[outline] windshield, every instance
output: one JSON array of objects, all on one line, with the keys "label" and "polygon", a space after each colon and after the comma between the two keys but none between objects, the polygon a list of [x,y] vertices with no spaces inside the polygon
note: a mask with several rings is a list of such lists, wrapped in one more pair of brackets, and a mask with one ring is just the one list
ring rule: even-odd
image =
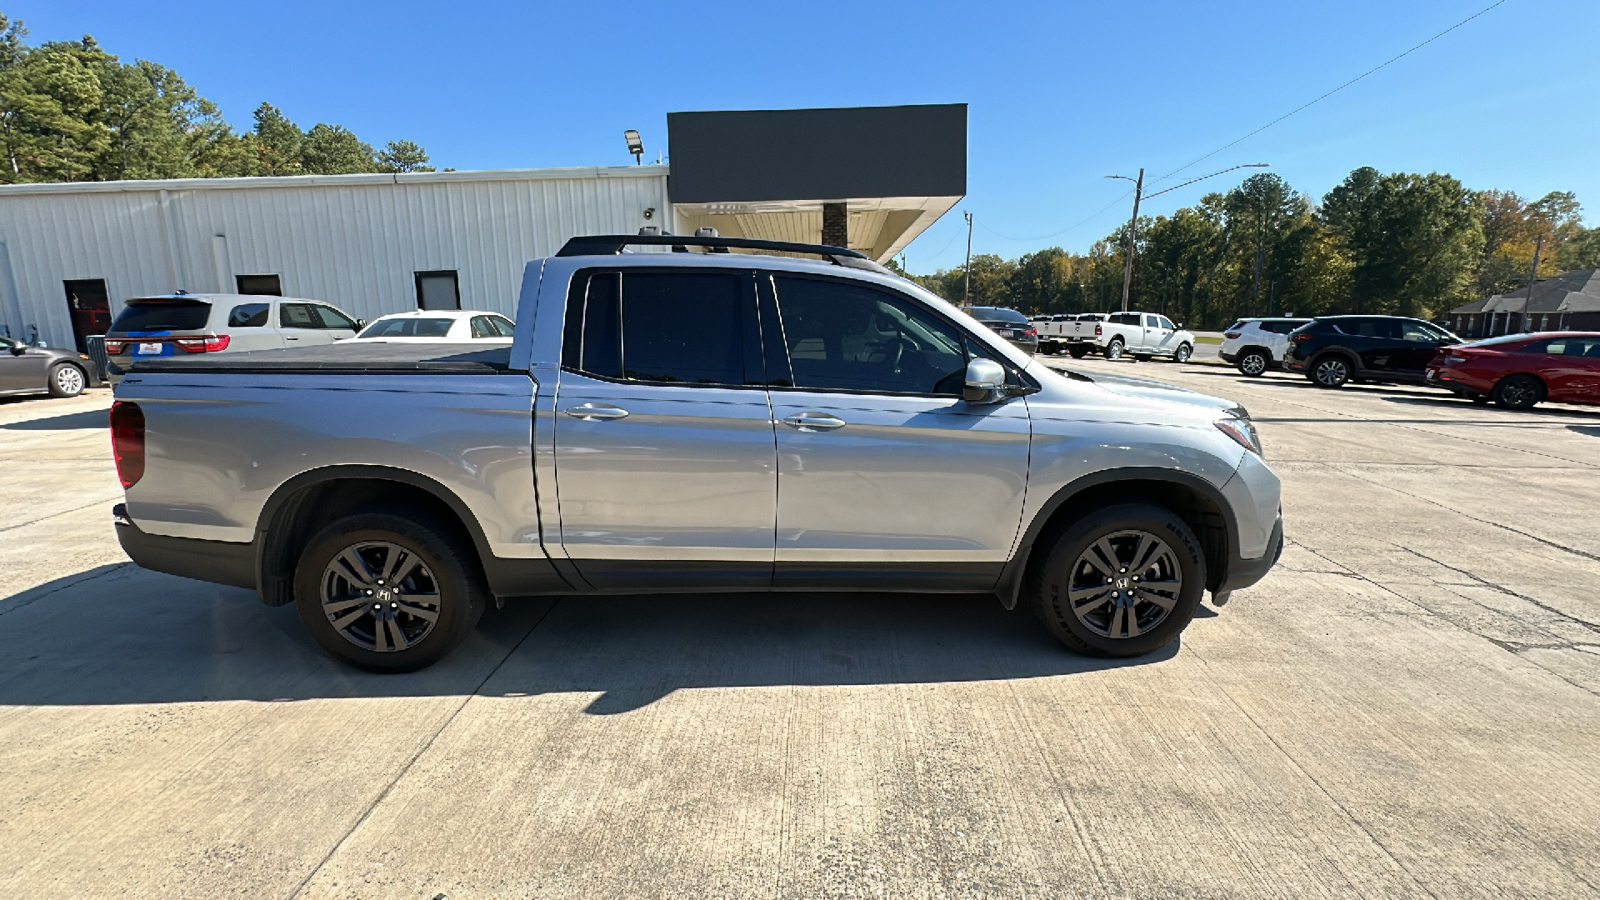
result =
[{"label": "windshield", "polygon": [[151,300],[131,300],[111,326],[110,333],[122,333],[164,331],[189,331],[202,330],[206,327],[211,308],[211,303],[198,300],[149,299]]},{"label": "windshield", "polygon": [[359,334],[363,338],[388,337],[442,337],[446,336],[454,320],[442,318],[379,318]]}]

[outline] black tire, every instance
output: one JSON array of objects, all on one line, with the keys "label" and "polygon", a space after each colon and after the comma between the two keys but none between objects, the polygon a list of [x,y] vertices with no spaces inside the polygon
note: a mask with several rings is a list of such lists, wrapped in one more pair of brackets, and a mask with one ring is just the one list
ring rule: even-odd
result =
[{"label": "black tire", "polygon": [[1546,398],[1546,390],[1544,384],[1535,376],[1524,374],[1515,374],[1503,378],[1495,384],[1491,396],[1494,403],[1506,409],[1529,409]]},{"label": "black tire", "polygon": [[1109,360],[1115,360],[1122,357],[1125,346],[1124,342],[1119,338],[1115,338],[1107,344],[1104,350],[1104,357]]},{"label": "black tire", "polygon": [[1270,366],[1270,360],[1265,351],[1251,349],[1243,352],[1236,360],[1236,368],[1243,374],[1250,377],[1258,377],[1264,374]]},{"label": "black tire", "polygon": [[1178,347],[1171,358],[1174,363],[1187,363],[1192,354],[1192,348],[1186,342]]},{"label": "black tire", "polygon": [[1350,381],[1353,373],[1349,358],[1339,354],[1329,354],[1313,359],[1307,369],[1307,377],[1319,387],[1333,389],[1342,387]]},{"label": "black tire", "polygon": [[[1095,510],[1041,541],[1034,551],[1024,583],[1024,600],[1047,627],[1067,647],[1086,656],[1129,657],[1150,653],[1168,644],[1186,628],[1199,607],[1206,580],[1206,561],[1194,533],[1181,519],[1163,507],[1146,503],[1126,503]],[[1091,594],[1075,613],[1069,598],[1071,594],[1100,589],[1099,578],[1105,570],[1083,561],[1103,539],[1119,552],[1132,544],[1133,553],[1139,550],[1137,534],[1158,538],[1165,551],[1152,551],[1145,557],[1162,564],[1156,568],[1175,570],[1179,580],[1169,609],[1144,598],[1157,594],[1134,586],[1130,592],[1135,628],[1126,627],[1127,611],[1117,609],[1118,601],[1101,595],[1098,603]],[[1132,581],[1112,584],[1105,588],[1128,590]],[[1149,614],[1164,612],[1160,618],[1149,618],[1143,628],[1136,625]],[[1119,579],[1137,578],[1125,570],[1110,576]],[[1101,617],[1108,621],[1104,629],[1096,624]],[[1086,581],[1094,583],[1075,588]]]},{"label": "black tire", "polygon": [[1153,357],[1147,354],[1137,354],[1133,356],[1134,362],[1149,362]]},{"label": "black tire", "polygon": [[[360,668],[381,672],[406,672],[424,668],[444,657],[467,637],[482,614],[489,596],[470,544],[431,521],[382,511],[352,515],[330,524],[308,542],[295,569],[295,602],[301,621],[316,642],[333,655]],[[412,556],[417,562],[397,584],[378,580],[383,571],[406,565]],[[365,584],[349,576],[354,571],[350,562],[339,563],[348,550],[363,564]],[[376,608],[388,602],[390,609],[367,610],[363,594],[374,597]],[[335,612],[325,612],[324,589],[337,597],[328,604]],[[395,557],[387,547],[395,547],[407,554]],[[431,587],[434,600],[424,600]]]},{"label": "black tire", "polygon": [[1068,347],[1068,352],[1073,359],[1082,359],[1088,354],[1088,348],[1080,345],[1074,345]]},{"label": "black tire", "polygon": [[80,395],[88,384],[88,376],[83,368],[69,362],[61,362],[52,367],[48,373],[47,385],[50,396],[60,398],[68,398]]}]

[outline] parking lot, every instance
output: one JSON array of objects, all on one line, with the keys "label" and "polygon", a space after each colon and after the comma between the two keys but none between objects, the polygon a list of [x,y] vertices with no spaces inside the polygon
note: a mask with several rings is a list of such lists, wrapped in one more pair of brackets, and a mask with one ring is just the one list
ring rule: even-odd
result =
[{"label": "parking lot", "polygon": [[249,592],[140,571],[119,552],[108,513],[121,494],[109,457],[103,389],[73,400],[0,400],[0,886],[8,896],[313,897],[1037,897],[1594,896],[1600,884],[1600,408],[1542,406],[1526,413],[1481,407],[1420,388],[1358,387],[1326,392],[1285,374],[1250,380],[1221,365],[1082,359],[1072,369],[1153,377],[1245,403],[1285,484],[1286,551],[1275,572],[1218,612],[1207,606],[1178,643],[1149,658],[1114,663],[1069,655],[1036,623],[983,597],[902,597],[860,594],[560,599],[491,610],[470,642],[437,667],[411,676],[365,676],[324,657],[288,608],[264,608]]}]

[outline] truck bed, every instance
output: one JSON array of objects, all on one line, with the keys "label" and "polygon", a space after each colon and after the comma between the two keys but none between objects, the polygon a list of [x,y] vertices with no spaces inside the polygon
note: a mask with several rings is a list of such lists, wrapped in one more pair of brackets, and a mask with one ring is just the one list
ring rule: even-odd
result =
[{"label": "truck bed", "polygon": [[367,342],[363,341],[306,347],[154,358],[135,362],[127,371],[132,374],[205,372],[220,374],[308,374],[331,373],[377,374],[454,374],[469,375],[502,374],[509,370],[510,346],[475,348],[467,345]]}]

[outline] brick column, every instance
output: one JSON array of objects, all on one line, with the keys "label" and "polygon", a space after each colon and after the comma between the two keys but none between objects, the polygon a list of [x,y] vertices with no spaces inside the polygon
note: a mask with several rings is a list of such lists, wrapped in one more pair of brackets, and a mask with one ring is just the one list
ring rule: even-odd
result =
[{"label": "brick column", "polygon": [[824,203],[823,208],[821,243],[827,245],[848,248],[848,218],[847,203]]}]

